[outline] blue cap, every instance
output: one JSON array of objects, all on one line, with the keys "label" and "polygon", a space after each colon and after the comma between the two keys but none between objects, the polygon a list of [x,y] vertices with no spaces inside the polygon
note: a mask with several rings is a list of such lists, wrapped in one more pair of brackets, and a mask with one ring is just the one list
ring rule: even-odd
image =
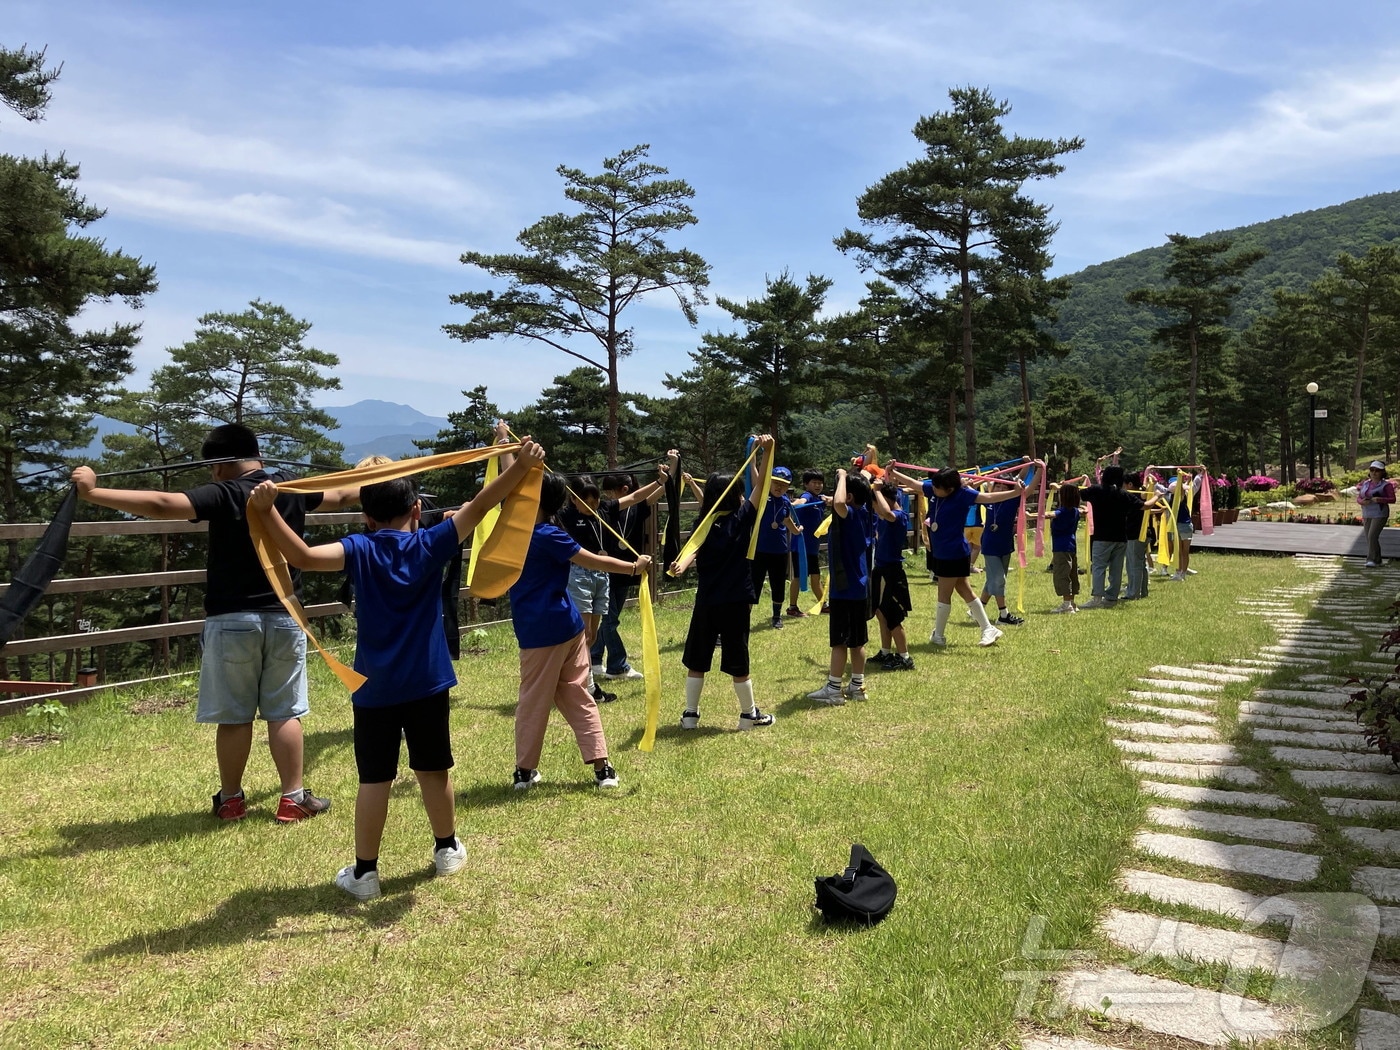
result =
[{"label": "blue cap", "polygon": [[792,475],[790,468],[779,466],[773,469],[771,479],[777,481],[791,483]]}]

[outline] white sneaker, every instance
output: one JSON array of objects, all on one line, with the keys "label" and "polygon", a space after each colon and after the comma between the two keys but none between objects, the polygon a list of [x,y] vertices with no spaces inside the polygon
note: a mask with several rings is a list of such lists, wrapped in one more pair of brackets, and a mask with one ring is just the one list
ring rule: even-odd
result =
[{"label": "white sneaker", "polygon": [[1183,582],[1186,578],[1186,573],[1179,571],[1169,576],[1169,582]]},{"label": "white sneaker", "polygon": [[930,634],[929,643],[937,647],[946,647],[947,643],[945,637],[934,632]]},{"label": "white sneaker", "polygon": [[460,839],[456,839],[453,846],[437,849],[433,855],[434,867],[438,876],[446,876],[456,873],[465,865],[467,856],[465,848]]},{"label": "white sneaker", "polygon": [[844,705],[846,699],[840,686],[833,686],[828,680],[822,687],[807,694],[808,699],[816,700],[834,706]]},{"label": "white sneaker", "polygon": [[1376,568],[1377,564],[1372,561],[1367,561],[1364,567],[1369,569],[1370,568]]},{"label": "white sneaker", "polygon": [[335,878],[335,885],[351,896],[361,901],[366,901],[380,896],[381,892],[378,871],[374,870],[367,872],[358,879],[354,877],[354,864],[340,869]]},{"label": "white sneaker", "polygon": [[1191,569],[1187,568],[1189,569],[1184,570],[1186,575],[1190,575],[1193,576],[1198,574],[1196,570]]},{"label": "white sneaker", "polygon": [[1062,614],[1075,612],[1076,608],[1072,602],[1064,601],[1057,607],[1050,611],[1057,614]]},{"label": "white sneaker", "polygon": [[998,639],[1002,637],[1003,633],[999,628],[990,625],[982,630],[979,645],[983,647],[987,647],[995,644]]},{"label": "white sneaker", "polygon": [[771,714],[762,712],[756,706],[751,713],[740,713],[737,729],[741,731],[747,731],[755,728],[771,726],[775,723],[775,717]]},{"label": "white sneaker", "polygon": [[591,664],[590,673],[596,677],[602,677],[605,673],[605,666],[601,663]]},{"label": "white sneaker", "polygon": [[602,678],[609,680],[618,680],[623,681],[636,680],[640,680],[644,678],[643,673],[629,666],[625,671],[615,674],[607,673],[603,673]]},{"label": "white sneaker", "polygon": [[1091,597],[1091,599],[1083,604],[1080,608],[1085,609],[1097,609],[1105,607],[1108,603],[1101,597]]},{"label": "white sneaker", "polygon": [[693,730],[698,728],[700,717],[699,712],[683,711],[680,721],[680,728],[684,730]]}]

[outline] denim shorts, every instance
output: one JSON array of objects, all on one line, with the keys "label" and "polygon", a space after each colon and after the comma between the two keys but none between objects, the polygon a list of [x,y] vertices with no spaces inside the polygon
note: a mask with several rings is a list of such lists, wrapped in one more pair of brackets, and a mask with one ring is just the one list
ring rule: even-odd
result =
[{"label": "denim shorts", "polygon": [[609,578],[607,572],[588,569],[576,564],[571,564],[568,585],[568,592],[579,612],[585,615],[605,615],[609,610]]},{"label": "denim shorts", "polygon": [[984,586],[989,595],[1004,597],[1008,573],[1012,554],[984,556],[984,564],[986,577]]},{"label": "denim shorts", "polygon": [[1177,535],[1180,540],[1189,541],[1192,537],[1194,533],[1194,529],[1193,522],[1189,520],[1184,521],[1178,520],[1177,525]]},{"label": "denim shorts", "polygon": [[308,713],[305,634],[289,615],[280,611],[250,611],[214,615],[206,618],[202,636],[202,655],[196,722],[220,724],[247,724],[259,717],[270,722],[303,717]]}]

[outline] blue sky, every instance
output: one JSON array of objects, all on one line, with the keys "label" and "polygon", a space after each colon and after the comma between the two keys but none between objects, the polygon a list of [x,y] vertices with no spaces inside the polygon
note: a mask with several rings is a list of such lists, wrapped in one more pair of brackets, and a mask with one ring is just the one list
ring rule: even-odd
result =
[{"label": "blue sky", "polygon": [[[911,129],[918,116],[947,108],[950,85],[982,85],[1011,102],[1010,132],[1087,140],[1061,177],[1033,189],[1059,222],[1056,271],[1063,273],[1161,242],[1168,232],[1201,234],[1400,187],[1400,5],[1371,0],[1342,4],[1201,0],[1165,4],[989,0],[974,4],[761,0],[467,3],[253,2],[213,5],[172,2],[5,0],[0,44],[42,46],[65,67],[47,120],[34,126],[0,114],[0,150],[65,152],[82,165],[84,192],[108,211],[98,234],[157,265],[161,288],[145,309],[141,370],[163,363],[164,348],[188,339],[201,312],[240,309],[255,296],[280,303],[314,324],[311,343],[340,355],[343,390],[325,395],[326,404],[382,397],[440,415],[462,403],[459,390],[483,383],[506,409],[528,402],[572,359],[523,343],[462,345],[440,328],[467,315],[447,297],[484,281],[458,262],[462,250],[511,251],[517,231],[564,206],[556,165],[598,170],[602,159],[636,143],[650,143],[652,159],[693,184],[700,223],[679,239],[713,264],[712,293],[740,299],[762,295],[764,275],[822,273],[836,280],[828,307],[847,309],[861,296],[863,276],[831,247],[865,186],[916,156]],[[728,316],[711,304],[695,331],[663,297],[629,311],[639,350],[623,364],[623,387],[659,394],[663,373],[684,370],[701,331],[727,329]]]}]

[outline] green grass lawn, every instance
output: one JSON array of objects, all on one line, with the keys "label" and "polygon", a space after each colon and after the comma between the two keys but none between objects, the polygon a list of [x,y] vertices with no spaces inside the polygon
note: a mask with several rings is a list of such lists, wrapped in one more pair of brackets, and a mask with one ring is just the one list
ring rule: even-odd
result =
[{"label": "green grass lawn", "polygon": [[[0,1046],[416,1047],[903,1046],[963,1048],[1014,1044],[1016,986],[1003,973],[1049,965],[1019,958],[1030,918],[1046,917],[1045,947],[1088,944],[1145,807],[1102,722],[1112,701],[1147,664],[1241,656],[1272,634],[1260,617],[1231,615],[1235,598],[1306,577],[1290,560],[1199,554],[1187,584],[1157,584],[1150,600],[1068,618],[1043,614],[1055,604],[1048,575],[1032,565],[1025,624],[985,651],[957,600],[946,652],[929,649],[933,591],[912,559],[914,673],[871,673],[868,702],[831,709],[804,699],[826,673],[826,620],[815,618],[752,634],[757,700],[779,717],[775,727],[739,735],[732,687],[716,671],[707,682],[701,731],[681,733],[681,654],[690,598],[673,596],[657,612],[665,677],[662,727],[652,754],[639,753],[643,686],[627,682],[602,714],[623,787],[601,795],[557,715],[540,766],[545,783],[527,794],[510,790],[517,653],[508,627],[491,627],[487,651],[461,661],[453,714],[459,828],[470,866],[453,879],[432,878],[430,833],[411,779],[397,785],[380,863],[384,897],[358,905],[331,885],[336,868],[351,861],[355,782],[348,697],[318,661],[312,663],[312,716],[306,721],[309,785],[334,799],[332,812],[297,826],[275,825],[276,780],[261,742],[249,767],[250,818],[226,827],[207,812],[215,780],[211,729],[193,724],[193,683],[111,696],[73,709],[63,741],[0,751]],[[888,921],[870,930],[832,931],[814,921],[812,878],[842,869],[851,841],[863,841],[899,881],[899,900]],[[631,612],[623,620],[629,644],[640,635]]]}]

